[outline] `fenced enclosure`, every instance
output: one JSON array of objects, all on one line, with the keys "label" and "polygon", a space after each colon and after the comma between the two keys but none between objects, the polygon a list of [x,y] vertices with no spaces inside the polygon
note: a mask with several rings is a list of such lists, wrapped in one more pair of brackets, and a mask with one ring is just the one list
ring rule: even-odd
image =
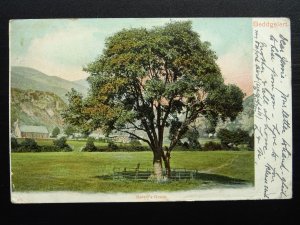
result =
[{"label": "fenced enclosure", "polygon": [[[115,180],[120,180],[124,179],[142,181],[151,180],[151,176],[153,173],[153,167],[152,169],[146,168],[148,169],[132,168],[114,168],[113,170],[113,174],[112,178]],[[198,170],[188,170],[184,168],[175,168],[171,169],[171,177],[168,179],[175,180],[188,180],[195,179],[197,178],[199,174]],[[163,170],[163,176],[166,176],[166,170]]]}]

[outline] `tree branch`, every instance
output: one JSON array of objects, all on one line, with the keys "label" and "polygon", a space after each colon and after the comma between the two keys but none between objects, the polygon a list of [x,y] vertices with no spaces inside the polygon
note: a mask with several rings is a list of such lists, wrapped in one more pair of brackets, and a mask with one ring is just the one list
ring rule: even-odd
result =
[{"label": "tree branch", "polygon": [[187,118],[185,120],[182,124],[178,129],[175,136],[171,142],[169,146],[169,151],[172,151],[174,147],[175,147],[177,143],[186,132],[187,131],[186,129],[198,116],[204,109],[204,107],[201,107],[203,108],[196,111],[193,112],[195,113],[191,113],[191,115]]},{"label": "tree branch", "polygon": [[[146,133],[146,129],[138,126],[132,122],[129,121],[128,123],[130,123],[133,127],[134,128],[138,130],[145,131]],[[131,128],[126,128],[129,129]]]}]

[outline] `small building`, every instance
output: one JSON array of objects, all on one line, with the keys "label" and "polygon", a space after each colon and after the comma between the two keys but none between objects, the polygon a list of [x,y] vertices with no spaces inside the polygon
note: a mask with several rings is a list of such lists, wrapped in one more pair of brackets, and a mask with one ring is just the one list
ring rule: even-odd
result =
[{"label": "small building", "polygon": [[24,125],[20,125],[20,127],[18,123],[16,123],[15,126],[15,136],[19,138],[33,138],[33,139],[37,138],[41,138],[41,139],[45,138],[49,138],[49,133],[46,127],[44,126],[38,126]]}]

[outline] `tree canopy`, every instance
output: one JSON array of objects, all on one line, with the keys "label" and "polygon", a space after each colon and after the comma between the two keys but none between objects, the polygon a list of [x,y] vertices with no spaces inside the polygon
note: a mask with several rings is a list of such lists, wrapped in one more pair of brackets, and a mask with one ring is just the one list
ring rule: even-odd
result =
[{"label": "tree canopy", "polygon": [[129,134],[147,143],[153,151],[154,155],[165,160],[165,155],[162,148],[165,128],[169,126],[171,141],[167,151],[172,150],[188,130],[191,123],[201,115],[216,123],[219,118],[224,119],[228,118],[234,119],[242,109],[242,103],[244,95],[236,85],[225,85],[220,69],[216,62],[217,58],[216,54],[210,47],[210,43],[201,41],[199,35],[192,30],[192,22],[172,22],[160,27],[155,27],[151,29],[140,28],[124,29],[110,37],[106,38],[105,47],[101,55],[83,69],[90,74],[88,81],[90,85],[89,95],[85,99],[73,89],[68,95],[69,105],[63,115],[67,122],[86,131],[90,131],[100,128],[107,133],[115,130]]},{"label": "tree canopy", "polygon": [[60,134],[60,129],[57,127],[55,127],[52,131],[52,132],[51,136],[55,138],[58,137],[56,136]]}]

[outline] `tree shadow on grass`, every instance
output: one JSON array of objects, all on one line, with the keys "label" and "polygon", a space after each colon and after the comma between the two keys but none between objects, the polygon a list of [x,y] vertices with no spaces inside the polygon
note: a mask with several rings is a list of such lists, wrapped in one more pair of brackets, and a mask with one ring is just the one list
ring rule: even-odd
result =
[{"label": "tree shadow on grass", "polygon": [[197,180],[201,180],[205,182],[214,182],[222,184],[244,184],[249,183],[246,180],[234,178],[222,175],[215,174],[203,173],[198,172],[195,179]]},{"label": "tree shadow on grass", "polygon": [[[248,181],[241,179],[234,178],[222,175],[206,173],[201,172],[197,171],[188,171],[184,170],[186,171],[172,171],[171,174],[171,179],[168,180],[171,181],[180,181],[195,180],[200,181],[204,183],[216,183],[230,185],[246,184],[249,183]],[[152,176],[152,172],[148,170],[146,171],[125,171],[115,172],[111,174],[108,174],[94,177],[96,178],[104,180],[113,180],[118,181],[116,180],[125,181],[153,181],[153,179],[148,179]]]}]

